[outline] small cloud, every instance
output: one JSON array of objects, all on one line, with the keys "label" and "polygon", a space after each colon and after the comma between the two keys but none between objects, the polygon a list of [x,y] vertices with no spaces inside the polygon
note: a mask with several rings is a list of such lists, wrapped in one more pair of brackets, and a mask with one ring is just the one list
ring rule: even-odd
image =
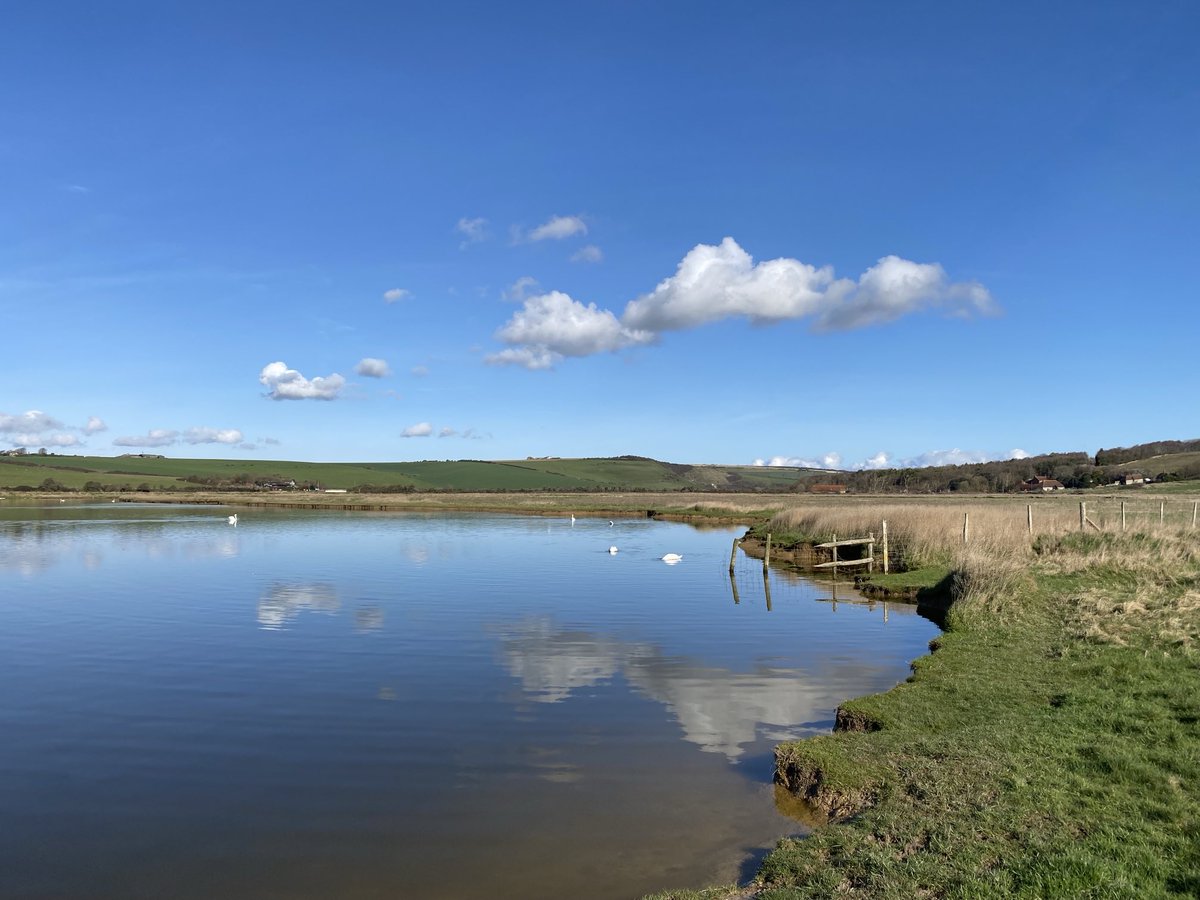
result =
[{"label": "small cloud", "polygon": [[279,440],[272,437],[261,438],[261,442],[265,445],[272,446],[277,446],[281,444]]},{"label": "small cloud", "polygon": [[410,298],[412,295],[411,291],[401,288],[392,288],[383,293],[383,298],[389,305]]},{"label": "small cloud", "polygon": [[204,427],[195,427],[187,429],[181,437],[187,444],[216,443],[234,445],[243,442],[243,435],[241,431],[236,429],[216,429]]},{"label": "small cloud", "polygon": [[323,377],[315,377],[310,381],[297,371],[288,368],[284,362],[271,362],[261,370],[259,381],[268,388],[268,396],[274,400],[297,400],[308,399],[331,400],[336,398],[345,385],[344,377],[336,373]]},{"label": "small cloud", "polygon": [[82,194],[86,194],[91,193],[91,189],[85,186],[77,184],[65,184],[60,186],[62,190],[69,193]]},{"label": "small cloud", "polygon": [[167,446],[177,443],[179,436],[179,431],[164,429],[152,429],[147,434],[139,436],[127,436],[115,438],[113,442],[113,446],[132,447],[160,447]]},{"label": "small cloud", "polygon": [[391,372],[388,364],[385,360],[376,358],[362,358],[355,367],[355,372],[361,376],[375,378],[381,378],[389,376]]},{"label": "small cloud", "polygon": [[583,263],[598,263],[602,261],[604,257],[601,249],[597,246],[593,244],[588,244],[576,251],[570,258],[570,262]]},{"label": "small cloud", "polygon": [[426,437],[433,433],[433,428],[431,424],[427,422],[422,422],[410,426],[404,429],[401,433],[402,438]]},{"label": "small cloud", "polygon": [[504,299],[517,302],[523,302],[532,291],[539,287],[538,280],[530,276],[522,276],[517,279],[509,288],[504,291],[502,295]]},{"label": "small cloud", "polygon": [[490,235],[487,228],[488,220],[482,217],[469,218],[463,217],[458,220],[455,230],[465,238],[460,244],[460,249],[464,249],[471,244],[487,240]]},{"label": "small cloud", "polygon": [[456,436],[458,434],[457,430],[451,427],[444,427],[438,432],[438,437],[443,438]]},{"label": "small cloud", "polygon": [[95,416],[91,416],[83,428],[83,432],[88,435],[106,431],[108,428],[107,424],[100,418]]},{"label": "small cloud", "polygon": [[244,442],[238,445],[239,449],[250,451],[257,450],[258,448],[256,444],[248,442]]},{"label": "small cloud", "polygon": [[549,220],[530,231],[526,239],[531,242],[536,242],[546,240],[562,240],[580,234],[587,234],[588,230],[586,223],[580,216],[553,216]]},{"label": "small cloud", "polygon": [[423,378],[429,375],[429,368],[423,365],[416,365],[410,370],[412,375],[419,378]]}]

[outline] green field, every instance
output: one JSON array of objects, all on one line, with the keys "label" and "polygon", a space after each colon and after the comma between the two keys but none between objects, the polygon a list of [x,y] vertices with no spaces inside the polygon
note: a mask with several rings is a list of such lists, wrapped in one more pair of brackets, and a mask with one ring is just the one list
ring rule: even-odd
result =
[{"label": "green field", "polygon": [[67,490],[83,490],[90,484],[104,490],[189,490],[207,486],[186,479],[214,479],[227,488],[238,482],[248,488],[263,480],[293,480],[301,484],[315,483],[324,489],[353,489],[368,485],[384,489],[408,488],[418,491],[681,491],[685,490],[756,491],[785,490],[808,470],[778,467],[682,465],[641,458],[549,459],[500,461],[471,460],[373,463],[319,463],[271,460],[265,461],[47,455],[27,455],[16,457],[0,457],[0,489],[54,489],[45,486],[48,479]]}]

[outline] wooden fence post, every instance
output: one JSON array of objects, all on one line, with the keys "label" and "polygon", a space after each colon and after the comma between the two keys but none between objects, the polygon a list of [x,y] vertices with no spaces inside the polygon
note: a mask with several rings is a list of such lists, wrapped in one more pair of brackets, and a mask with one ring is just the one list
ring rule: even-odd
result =
[{"label": "wooden fence post", "polygon": [[1191,524],[1192,529],[1195,529],[1197,525],[1197,518],[1198,508],[1200,508],[1200,501],[1194,501],[1193,508],[1193,512]]},{"label": "wooden fence post", "polygon": [[1165,501],[1160,501],[1160,525],[1164,524],[1165,518]]},{"label": "wooden fence post", "polygon": [[969,543],[969,513],[964,512],[962,538],[963,545]]},{"label": "wooden fence post", "polygon": [[1032,504],[1027,504],[1027,527],[1029,535],[1033,535],[1033,523]]},{"label": "wooden fence post", "polygon": [[1085,530],[1085,523],[1087,518],[1086,513],[1086,501],[1080,501],[1079,508],[1079,528],[1081,532]]},{"label": "wooden fence post", "polygon": [[763,567],[764,575],[769,567],[772,535],[769,532],[767,536]]},{"label": "wooden fence post", "polygon": [[733,541],[729,565],[729,569],[730,573],[734,573],[736,553],[740,542],[740,538],[734,538]]},{"label": "wooden fence post", "polygon": [[[888,574],[889,570],[889,556],[888,533],[888,527],[885,519],[882,524],[882,548],[883,570],[884,574]],[[1195,521],[1195,509],[1193,519]]]}]

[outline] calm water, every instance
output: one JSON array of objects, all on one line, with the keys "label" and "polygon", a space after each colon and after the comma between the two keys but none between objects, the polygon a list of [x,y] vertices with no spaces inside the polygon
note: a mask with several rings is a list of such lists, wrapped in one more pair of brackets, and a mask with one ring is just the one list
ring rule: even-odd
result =
[{"label": "calm water", "polygon": [[[733,529],[700,531],[681,524],[488,516],[414,516],[243,510],[235,528],[221,509],[125,505],[16,507],[0,503],[0,897],[447,898],[616,898],[741,876],[780,835],[805,831],[775,805],[770,749],[782,739],[828,731],[839,701],[902,681],[937,629],[903,607],[830,602],[831,588],[772,571],[769,610],[760,562],[739,558],[736,604],[727,571]],[[684,557],[673,567],[658,558],[670,551]]]}]

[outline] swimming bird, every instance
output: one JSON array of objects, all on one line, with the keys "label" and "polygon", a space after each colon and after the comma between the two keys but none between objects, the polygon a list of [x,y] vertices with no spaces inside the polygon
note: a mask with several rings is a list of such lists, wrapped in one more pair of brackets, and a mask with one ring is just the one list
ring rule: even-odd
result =
[{"label": "swimming bird", "polygon": [[662,561],[668,564],[673,564],[677,563],[683,559],[682,555],[673,553],[668,553],[661,557]]},{"label": "swimming bird", "polygon": [[576,518],[572,512],[570,515],[570,520],[572,525],[574,525]]},{"label": "swimming bird", "polygon": [[614,545],[609,547],[608,552],[611,554],[615,554],[618,552],[618,548]]},{"label": "swimming bird", "polygon": [[611,519],[608,524],[609,524],[610,528],[614,526],[614,523]]},{"label": "swimming bird", "polygon": [[236,526],[238,523],[238,516],[239,515],[236,514],[228,516],[228,524]]}]

